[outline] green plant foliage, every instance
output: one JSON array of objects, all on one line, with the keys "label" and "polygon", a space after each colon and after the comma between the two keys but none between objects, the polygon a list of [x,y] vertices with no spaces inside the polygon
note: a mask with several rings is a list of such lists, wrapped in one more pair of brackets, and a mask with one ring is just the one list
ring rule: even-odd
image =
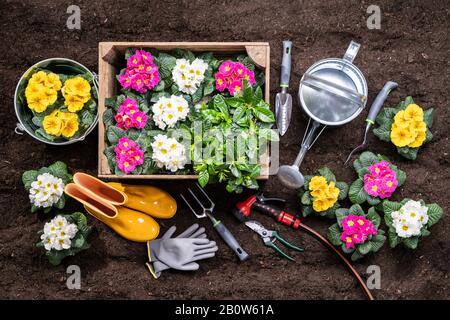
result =
[{"label": "green plant foliage", "polygon": [[[244,187],[257,190],[258,186],[256,179],[260,174],[259,156],[263,153],[261,147],[267,141],[277,140],[278,136],[270,126],[275,120],[269,106],[262,98],[261,90],[259,87],[255,89],[244,80],[243,93],[238,96],[225,98],[217,93],[207,104],[203,104],[192,118],[203,122],[203,137],[195,136],[194,140],[202,141],[198,147],[204,150],[202,155],[193,152],[192,157],[194,161],[194,170],[199,177],[199,183],[203,186],[212,181],[227,182],[226,191],[240,193]],[[226,161],[226,155],[234,156],[234,161]],[[262,124],[269,124],[268,127],[262,127]],[[208,136],[204,136],[207,131]]]},{"label": "green plant foliage", "polygon": [[398,167],[392,164],[388,158],[384,156],[379,154],[377,155],[369,151],[366,151],[361,154],[359,158],[354,161],[353,165],[358,175],[358,177],[350,186],[348,195],[351,202],[355,204],[362,204],[365,202],[372,206],[378,206],[382,201],[382,199],[375,197],[370,196],[364,189],[364,175],[370,172],[368,167],[373,164],[385,160],[390,163],[390,167],[396,174],[396,178],[398,182],[397,188],[401,186],[405,183],[406,177],[406,173],[398,168]]},{"label": "green plant foliage", "polygon": [[[125,136],[139,143],[145,154],[144,164],[137,168],[131,174],[151,174],[156,173],[171,174],[156,166],[151,157],[151,143],[155,135],[160,134],[172,135],[178,129],[185,129],[183,138],[193,139],[188,151],[193,165],[187,165],[186,169],[177,171],[176,174],[197,174],[199,183],[203,186],[213,182],[225,182],[228,192],[242,192],[244,187],[254,189],[259,188],[256,179],[260,174],[259,156],[266,151],[265,141],[274,141],[278,139],[277,133],[270,128],[276,120],[268,105],[264,100],[260,85],[264,84],[264,73],[257,69],[249,57],[245,55],[218,58],[210,52],[196,53],[183,49],[178,49],[167,52],[162,52],[152,49],[145,49],[152,54],[159,71],[161,81],[157,86],[143,95],[130,90],[122,90],[120,95],[105,100],[107,108],[103,115],[103,121],[105,125],[105,134],[106,148],[104,152],[112,172],[118,175],[123,175],[116,165],[114,146],[121,137]],[[241,62],[255,73],[255,83],[253,87],[244,80],[242,94],[233,97],[226,93],[218,93],[215,88],[215,75],[221,63],[229,58]],[[151,107],[162,96],[170,97],[172,95],[181,95],[188,101],[191,111],[185,122],[175,124],[175,128],[163,131],[155,128],[152,118]],[[176,64],[176,60],[182,58],[191,62],[198,58],[204,60],[208,65],[203,81],[196,92],[190,95],[181,92],[172,78],[172,71]],[[139,109],[147,113],[149,117],[147,126],[139,132],[124,131],[116,127],[115,115],[121,104],[127,97],[138,101]],[[191,124],[195,121],[203,123],[200,132],[196,132]],[[130,48],[125,51],[125,58],[132,56],[137,48]],[[233,155],[229,162],[225,155]]]},{"label": "green plant foliage", "polygon": [[[378,115],[375,121],[379,126],[373,129],[373,133],[381,140],[387,142],[391,142],[390,134],[392,125],[394,122],[394,118],[397,113],[402,110],[405,110],[410,104],[414,104],[414,101],[410,95],[405,100],[401,101],[396,107],[392,108],[383,108]],[[433,136],[431,129],[433,125],[434,113],[434,108],[430,108],[424,111],[424,121],[427,127],[426,136],[425,140],[422,146],[415,148],[407,147],[396,147],[399,154],[406,158],[410,160],[416,160],[419,149],[428,142],[432,140]]]},{"label": "green plant foliage", "polygon": [[[381,219],[374,207],[371,207],[366,214],[359,204],[355,204],[349,208],[340,208],[336,210],[335,214],[337,222],[328,228],[327,237],[332,244],[336,246],[340,246],[343,252],[347,254],[351,254],[351,260],[355,262],[371,252],[376,252],[380,250],[384,244],[386,239],[383,230],[379,229]],[[356,215],[364,217],[373,223],[373,224],[377,230],[377,235],[369,235],[365,242],[355,245],[355,248],[347,248],[344,242],[340,238],[343,232],[342,221],[344,219],[350,215]]]},{"label": "green plant foliage", "polygon": [[324,168],[319,169],[317,174],[314,176],[323,176],[326,180],[328,184],[331,182],[335,183],[335,187],[336,187],[340,190],[336,203],[329,209],[324,211],[316,212],[312,206],[314,199],[310,192],[309,187],[310,180],[312,179],[313,175],[305,176],[305,183],[303,187],[298,190],[298,196],[300,200],[301,206],[302,215],[305,217],[313,214],[330,218],[334,218],[337,209],[340,208],[340,203],[338,202],[343,200],[347,197],[349,188],[345,182],[340,181],[336,181],[336,178],[333,172],[327,167],[322,167]]},{"label": "green plant foliage", "polygon": [[[25,171],[22,175],[22,181],[27,192],[29,192],[31,188],[32,183],[37,180],[38,176],[44,173],[48,173],[52,175],[61,179],[65,185],[72,181],[72,175],[68,173],[67,165],[61,161],[57,161],[51,165],[47,167],[43,167],[38,170],[31,170]],[[65,205],[66,195],[63,193],[57,203],[53,205],[55,207],[59,209],[63,209]],[[47,213],[51,211],[52,207],[43,208],[37,207],[32,203],[31,212],[33,213],[37,211],[41,210]]]},{"label": "green plant foliage", "polygon": [[390,247],[393,248],[400,244],[409,249],[416,249],[421,238],[431,235],[429,228],[435,224],[440,220],[443,215],[443,209],[438,204],[434,203],[430,204],[426,204],[423,200],[419,200],[422,206],[426,206],[428,209],[427,213],[428,217],[428,222],[422,227],[420,231],[420,235],[414,236],[408,237],[410,238],[399,237],[393,224],[392,213],[401,209],[401,207],[411,199],[405,198],[401,202],[387,201],[389,200],[384,201],[382,205],[382,209],[384,213],[384,218],[386,225],[388,228],[388,236]]},{"label": "green plant foliage", "polygon": [[[50,263],[55,266],[60,264],[64,258],[69,256],[73,256],[82,251],[88,249],[90,245],[87,240],[89,235],[92,231],[92,227],[87,225],[87,220],[84,214],[76,212],[69,215],[61,215],[67,219],[68,223],[72,223],[76,225],[78,229],[78,231],[74,238],[71,239],[71,247],[68,249],[58,250],[52,249],[48,251],[46,249],[46,255]],[[36,247],[40,248],[44,248],[44,243],[41,241],[36,244]],[[44,233],[41,230],[40,234]]]}]

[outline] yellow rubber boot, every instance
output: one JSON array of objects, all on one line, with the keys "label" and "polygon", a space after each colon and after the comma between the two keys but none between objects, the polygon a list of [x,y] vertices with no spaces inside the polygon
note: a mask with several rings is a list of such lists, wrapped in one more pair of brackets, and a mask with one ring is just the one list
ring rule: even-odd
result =
[{"label": "yellow rubber boot", "polygon": [[150,186],[134,185],[130,185],[113,182],[109,182],[108,185],[125,194],[128,199],[124,206],[140,211],[157,218],[164,219],[168,219],[173,217],[177,210],[177,204],[174,198],[168,193],[156,187]]},{"label": "yellow rubber boot", "polygon": [[146,242],[157,238],[160,229],[158,224],[152,217],[137,211],[132,210],[128,208],[120,206],[115,206],[101,198],[88,192],[82,187],[73,183],[70,183],[65,186],[65,193],[83,204],[87,212],[107,225],[125,239],[138,242]]},{"label": "yellow rubber boot", "polygon": [[172,218],[175,214],[177,209],[177,204],[174,198],[166,192],[156,187],[150,186],[132,185],[128,185],[114,182],[106,183],[92,176],[85,173],[78,172],[74,174],[73,179],[74,183],[84,188],[89,194],[94,195],[116,206],[122,205],[135,210],[140,211],[157,218],[166,219]]}]

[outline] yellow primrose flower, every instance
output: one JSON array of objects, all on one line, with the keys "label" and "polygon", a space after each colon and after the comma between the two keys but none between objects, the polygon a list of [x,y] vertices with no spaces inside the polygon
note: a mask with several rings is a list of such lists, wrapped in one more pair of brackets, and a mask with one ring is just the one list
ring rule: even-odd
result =
[{"label": "yellow primrose flower", "polygon": [[27,99],[27,100],[32,98],[30,97],[34,97],[39,96],[43,93],[44,89],[44,85],[43,87],[41,84],[29,82],[25,90],[25,95]]},{"label": "yellow primrose flower", "polygon": [[67,106],[69,111],[72,112],[76,112],[82,109],[84,105],[83,99],[81,99],[77,96],[75,96],[67,95],[69,96],[65,96],[65,100],[64,104]]},{"label": "yellow primrose flower", "polygon": [[48,105],[52,105],[56,102],[57,98],[57,91],[53,89],[47,88],[45,90],[45,98],[43,95],[43,98],[47,100]]},{"label": "yellow primrose flower", "polygon": [[54,73],[49,73],[46,78],[44,82],[44,84],[47,88],[51,88],[57,91],[61,89],[62,84],[58,75]]},{"label": "yellow primrose flower", "polygon": [[335,186],[335,182],[331,181],[333,182],[330,182],[326,190],[326,193],[327,197],[334,199],[333,205],[337,199],[339,195],[340,190],[336,187]]},{"label": "yellow primrose flower", "polygon": [[[42,112],[46,110],[48,105],[47,106],[46,101],[44,101],[40,98],[40,96],[33,96],[28,99],[27,100],[28,107],[38,113]],[[43,103],[44,102],[45,102],[45,104]]]},{"label": "yellow primrose flower", "polygon": [[325,193],[324,189],[320,188],[318,189],[316,189],[310,192],[311,196],[315,198],[315,199],[319,199],[325,197],[326,193]]},{"label": "yellow primrose flower", "polygon": [[410,124],[410,123],[409,119],[405,119],[405,112],[406,111],[402,110],[398,112],[397,113],[394,117],[394,122],[398,127],[403,128],[408,128]]},{"label": "yellow primrose flower", "polygon": [[319,212],[325,211],[332,207],[332,205],[326,198],[324,199],[317,199],[313,201],[313,207],[314,211]]},{"label": "yellow primrose flower", "polygon": [[416,136],[414,141],[409,144],[408,143],[408,147],[415,148],[417,148],[421,146],[425,140],[426,138],[426,132],[422,131],[417,131],[417,136]]},{"label": "yellow primrose flower", "polygon": [[55,111],[53,113],[44,117],[43,123],[43,127],[46,133],[56,136],[60,136],[62,131],[63,121],[55,115]]},{"label": "yellow primrose flower", "polygon": [[423,109],[419,106],[416,104],[409,104],[405,110],[404,117],[406,120],[419,121],[423,121]]},{"label": "yellow primrose flower", "polygon": [[62,134],[65,138],[69,138],[73,136],[78,130],[78,116],[75,114],[74,113],[75,117],[73,117],[69,120],[63,121],[64,125],[62,129]]},{"label": "yellow primrose flower", "polygon": [[413,121],[415,122],[411,122],[410,128],[415,131],[418,132],[426,132],[427,127],[425,122],[423,121]]},{"label": "yellow primrose flower", "polygon": [[405,128],[398,128],[396,127],[391,129],[390,138],[393,144],[399,147],[403,147],[408,145],[409,144],[414,141],[415,137],[411,133],[409,129]]},{"label": "yellow primrose flower", "polygon": [[85,79],[81,77],[75,77],[65,81],[63,89],[65,95],[78,96],[83,97],[90,96],[91,87],[88,81]]},{"label": "yellow primrose flower", "polygon": [[321,176],[313,176],[309,183],[309,190],[313,190],[320,189],[325,187],[327,183],[325,177]]},{"label": "yellow primrose flower", "polygon": [[47,78],[47,74],[43,71],[39,71],[39,72],[33,74],[29,81],[29,83],[40,84],[40,83],[44,83]]}]

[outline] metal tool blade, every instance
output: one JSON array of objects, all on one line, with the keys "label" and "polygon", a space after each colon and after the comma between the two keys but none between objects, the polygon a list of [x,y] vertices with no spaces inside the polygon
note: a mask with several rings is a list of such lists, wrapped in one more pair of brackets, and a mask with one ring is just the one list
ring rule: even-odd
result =
[{"label": "metal tool blade", "polygon": [[268,231],[262,224],[257,221],[253,220],[249,221],[247,221],[246,220],[245,225],[255,232],[259,234],[263,238],[268,236]]},{"label": "metal tool blade", "polygon": [[281,136],[285,134],[289,126],[291,120],[292,108],[292,97],[289,93],[281,92],[276,95],[275,106],[276,119],[278,131]]}]

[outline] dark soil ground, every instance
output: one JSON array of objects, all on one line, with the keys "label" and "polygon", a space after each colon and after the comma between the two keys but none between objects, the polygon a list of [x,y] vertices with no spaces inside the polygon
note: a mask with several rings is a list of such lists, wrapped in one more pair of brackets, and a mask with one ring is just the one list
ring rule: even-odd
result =
[{"label": "dark soil ground", "polygon": [[[272,102],[277,89],[282,39],[294,41],[291,92],[295,96],[300,76],[313,63],[322,58],[342,56],[352,38],[363,44],[355,63],[365,73],[369,86],[369,104],[387,80],[396,80],[400,87],[388,97],[386,105],[394,105],[409,94],[423,107],[435,107],[437,112],[433,129],[434,139],[423,149],[415,162],[407,161],[397,155],[393,147],[370,135],[370,149],[388,156],[408,174],[407,183],[394,195],[397,200],[407,197],[440,203],[445,212],[443,219],[431,229],[432,235],[422,241],[416,251],[385,248],[355,265],[363,275],[369,265],[378,264],[381,269],[381,289],[373,292],[377,299],[450,299],[449,279],[450,235],[448,184],[450,178],[449,159],[449,116],[450,4],[448,0],[396,1],[383,0],[373,1],[230,1],[133,1],[129,0],[73,1],[81,7],[82,29],[74,32],[66,28],[68,2],[51,0],[31,1],[1,0],[0,97],[2,101],[0,135],[2,146],[0,152],[0,270],[0,298],[15,299],[94,299],[98,298],[167,299],[181,298],[190,299],[364,299],[364,295],[353,278],[330,253],[308,235],[278,225],[268,218],[258,215],[257,219],[267,226],[280,231],[286,238],[305,247],[306,252],[296,255],[296,262],[288,262],[264,247],[259,238],[229,214],[232,204],[248,195],[228,195],[222,186],[209,187],[208,191],[219,205],[216,214],[232,231],[252,256],[247,262],[238,263],[234,255],[219,239],[206,220],[199,222],[207,227],[209,235],[219,243],[217,258],[202,262],[200,270],[192,273],[165,272],[159,280],[154,280],[144,266],[146,255],[145,245],[132,243],[121,238],[93,218],[88,219],[96,228],[90,249],[53,268],[33,245],[37,240],[37,232],[49,216],[30,214],[29,201],[21,183],[21,172],[64,160],[72,172],[83,171],[95,174],[97,169],[97,130],[83,142],[60,148],[39,143],[26,135],[14,134],[16,119],[13,108],[13,93],[19,77],[29,66],[44,58],[65,57],[74,59],[97,71],[99,41],[269,41],[271,46],[271,84]],[[343,167],[342,162],[353,147],[360,143],[365,114],[344,127],[327,130],[307,155],[301,170],[310,173],[325,165],[331,168],[340,180],[350,182],[355,179],[354,170]],[[296,155],[307,121],[294,98],[293,120],[287,134],[281,140],[281,164],[291,163]],[[261,187],[266,194],[286,198],[291,212],[300,210],[295,192],[282,187],[273,176]],[[180,204],[179,212],[171,221],[160,221],[163,231],[175,223],[181,230],[198,220]],[[78,264],[82,272],[82,290],[67,290],[65,283],[67,265]],[[370,30],[366,27],[367,7],[372,4],[379,5],[382,13],[381,30]],[[176,195],[191,183],[151,182]],[[312,217],[304,221],[324,234],[332,221]],[[66,211],[82,210],[81,206],[71,201]]]}]

